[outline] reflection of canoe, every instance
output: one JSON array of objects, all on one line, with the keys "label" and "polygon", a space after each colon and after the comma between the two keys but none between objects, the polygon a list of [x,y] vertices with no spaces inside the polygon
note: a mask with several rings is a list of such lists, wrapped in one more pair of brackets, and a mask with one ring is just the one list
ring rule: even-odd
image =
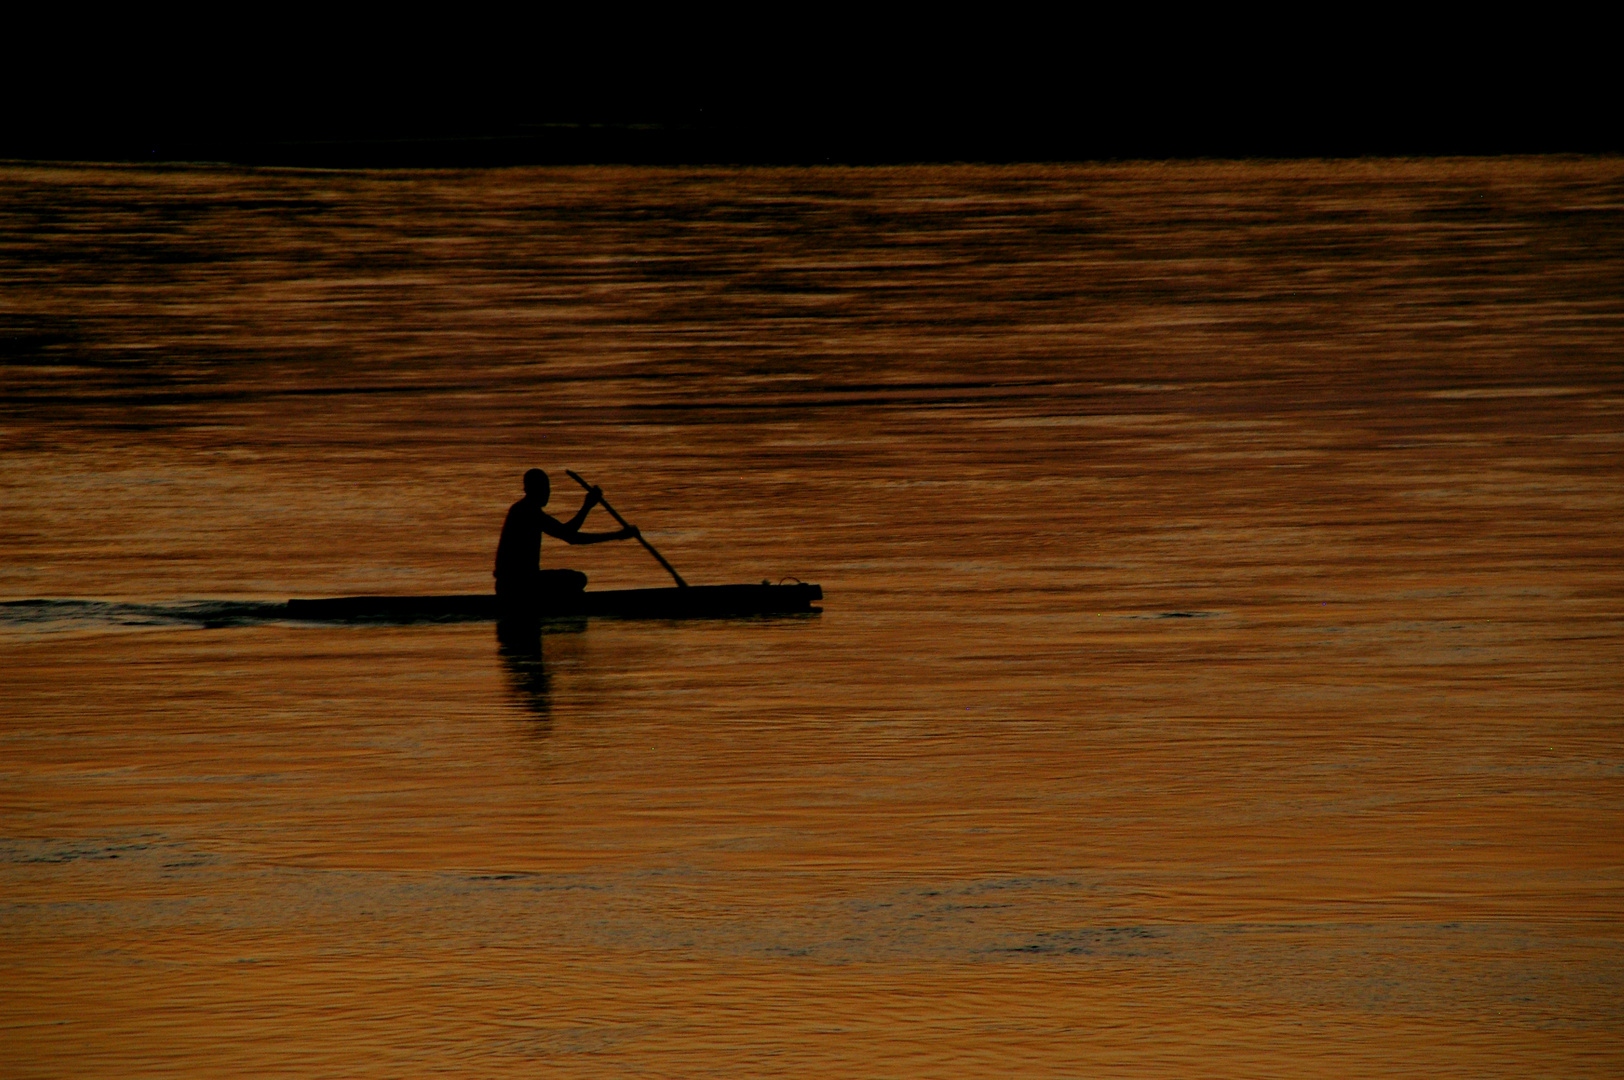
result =
[{"label": "reflection of canoe", "polygon": [[513,610],[489,594],[417,596],[368,596],[290,600],[288,606],[292,618],[323,621],[368,620],[372,621],[471,620],[504,617],[559,617],[608,616],[628,618],[681,618],[759,615],[819,611],[812,604],[823,597],[820,585],[799,583],[784,585],[756,584],[591,591],[555,597],[543,609]]}]

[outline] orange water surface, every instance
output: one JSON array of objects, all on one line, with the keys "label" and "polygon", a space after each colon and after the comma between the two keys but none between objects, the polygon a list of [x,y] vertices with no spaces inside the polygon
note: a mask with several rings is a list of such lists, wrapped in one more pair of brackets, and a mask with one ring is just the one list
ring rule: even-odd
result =
[{"label": "orange water surface", "polygon": [[[286,1076],[1620,1076],[1624,1054],[1624,160],[1538,159],[864,169],[558,169],[396,173],[4,166],[0,184],[0,1076]],[[582,471],[695,584],[799,578],[824,587],[821,615],[695,622],[586,620],[500,640],[491,623],[297,624],[268,606],[294,596],[487,592],[497,529],[527,467],[552,469],[561,517],[579,505],[562,469]],[[549,540],[543,564],[585,569],[594,588],[661,585],[664,572],[632,543],[568,550]]]}]

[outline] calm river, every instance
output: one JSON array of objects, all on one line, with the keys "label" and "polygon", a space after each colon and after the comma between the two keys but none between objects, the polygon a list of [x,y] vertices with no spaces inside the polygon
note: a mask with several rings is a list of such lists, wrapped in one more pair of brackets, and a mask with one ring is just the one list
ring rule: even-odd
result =
[{"label": "calm river", "polygon": [[[227,1076],[1618,1076],[1624,1065],[1624,160],[1521,160],[1067,167],[399,172],[0,167],[0,1073],[7,1077]],[[580,505],[563,468],[586,474],[692,583],[817,581],[821,615],[698,622],[583,621],[500,642],[491,623],[299,625],[267,605],[298,596],[487,592],[497,532],[528,466],[554,472],[556,514]],[[596,587],[660,586],[665,573],[634,543],[571,549],[549,540],[542,563],[585,570]]]}]

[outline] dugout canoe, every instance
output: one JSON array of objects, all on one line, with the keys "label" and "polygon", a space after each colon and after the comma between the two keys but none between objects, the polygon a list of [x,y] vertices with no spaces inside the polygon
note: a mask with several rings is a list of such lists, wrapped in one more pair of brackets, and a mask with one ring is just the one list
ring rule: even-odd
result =
[{"label": "dugout canoe", "polygon": [[508,618],[578,618],[587,616],[663,619],[731,617],[819,612],[812,604],[823,597],[819,584],[796,583],[696,586],[590,591],[550,598],[545,607],[515,608],[490,594],[407,596],[362,596],[288,600],[288,613],[291,618],[313,621],[367,621],[390,622],[473,620]]}]

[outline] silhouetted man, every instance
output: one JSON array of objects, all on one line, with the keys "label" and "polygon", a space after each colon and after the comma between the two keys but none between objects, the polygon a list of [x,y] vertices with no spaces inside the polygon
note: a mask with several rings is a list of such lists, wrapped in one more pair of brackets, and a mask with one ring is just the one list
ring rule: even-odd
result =
[{"label": "silhouetted man", "polygon": [[524,475],[525,497],[511,506],[504,523],[497,551],[494,571],[497,596],[513,601],[540,602],[550,595],[580,593],[588,582],[586,574],[571,570],[539,570],[539,558],[542,533],[550,535],[572,545],[591,544],[638,537],[638,530],[633,526],[609,533],[583,533],[580,529],[592,508],[602,499],[601,489],[595,486],[590,489],[578,513],[568,523],[561,523],[543,510],[550,497],[550,482],[546,472],[531,468]]}]

